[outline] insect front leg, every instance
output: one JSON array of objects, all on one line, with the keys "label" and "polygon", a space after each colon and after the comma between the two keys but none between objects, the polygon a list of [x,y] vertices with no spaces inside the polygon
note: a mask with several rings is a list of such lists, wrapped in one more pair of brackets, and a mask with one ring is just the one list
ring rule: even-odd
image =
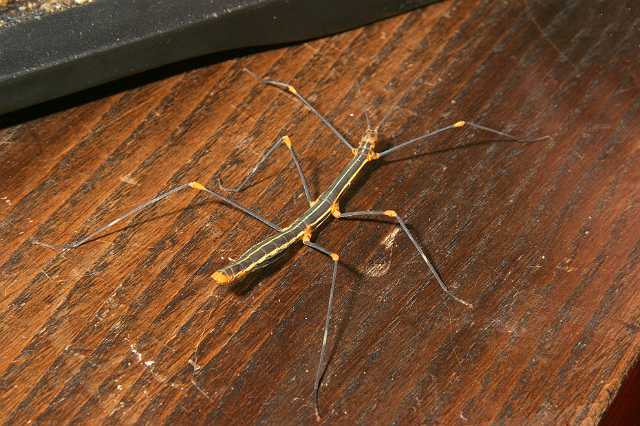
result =
[{"label": "insect front leg", "polygon": [[529,143],[536,142],[551,138],[547,136],[531,139],[522,139],[508,133],[481,125],[476,123],[465,121],[459,121],[450,125],[430,132],[421,136],[399,144],[377,154],[377,158],[381,158],[398,150],[415,144],[431,137],[452,129],[460,129],[466,127],[470,127],[479,130],[485,131],[501,137],[503,137],[511,141],[521,143]]},{"label": "insect front leg", "polygon": [[341,142],[351,150],[355,148],[331,123],[328,119],[321,114],[313,105],[290,84],[281,81],[265,79],[261,78],[246,68],[244,70],[260,82],[264,84],[274,86],[287,91],[295,97],[315,115]]}]

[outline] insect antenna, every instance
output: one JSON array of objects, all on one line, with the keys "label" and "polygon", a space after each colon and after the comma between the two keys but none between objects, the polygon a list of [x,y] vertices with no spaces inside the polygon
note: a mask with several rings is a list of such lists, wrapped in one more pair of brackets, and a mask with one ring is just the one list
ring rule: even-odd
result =
[{"label": "insect antenna", "polygon": [[367,125],[367,130],[372,130],[371,125],[368,113],[366,110],[363,112]]},{"label": "insect antenna", "polygon": [[402,98],[400,97],[393,106],[389,108],[389,109],[382,119],[378,124],[375,129],[377,132],[391,115],[392,112],[397,109],[397,104]]}]

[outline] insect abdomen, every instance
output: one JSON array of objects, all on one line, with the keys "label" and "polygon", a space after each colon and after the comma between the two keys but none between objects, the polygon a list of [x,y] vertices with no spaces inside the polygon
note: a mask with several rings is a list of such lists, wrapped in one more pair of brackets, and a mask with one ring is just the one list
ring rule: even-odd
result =
[{"label": "insect abdomen", "polygon": [[212,277],[217,283],[222,285],[231,283],[242,277],[254,269],[258,268],[262,265],[275,257],[296,241],[301,238],[302,234],[295,229],[291,229],[284,232],[266,239],[257,244],[245,252],[238,260],[215,272]]}]

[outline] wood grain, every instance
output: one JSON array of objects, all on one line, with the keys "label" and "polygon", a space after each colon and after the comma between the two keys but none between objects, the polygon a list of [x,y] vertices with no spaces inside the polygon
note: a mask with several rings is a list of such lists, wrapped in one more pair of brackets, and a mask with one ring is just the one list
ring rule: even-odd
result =
[{"label": "wood grain", "polygon": [[[526,137],[552,135],[552,141],[524,145],[498,140],[480,132],[450,133],[377,165],[353,187],[342,209],[395,209],[406,219],[456,294],[476,305],[471,311],[442,295],[406,238],[391,225],[378,222],[332,221],[314,238],[342,256],[329,364],[320,394],[324,424],[597,423],[603,416],[640,353],[640,214],[640,121],[640,71],[637,59],[640,13],[633,1],[495,1],[446,2],[347,33],[284,48],[203,58],[1,118],[0,155],[0,418],[3,423],[106,423],[307,424],[315,422],[311,396],[331,273],[330,261],[299,246],[280,262],[231,288],[216,288],[208,275],[270,232],[266,227],[198,193],[182,194],[75,250],[61,253],[37,244],[70,242],[165,189],[190,180],[237,182],[278,135],[290,134],[315,194],[324,189],[350,157],[330,133],[286,94],[257,84],[243,69],[291,82],[354,141],[364,130],[363,110],[378,121],[397,100],[398,109],[382,130],[386,147],[465,118]],[[279,224],[287,224],[305,209],[304,196],[294,169],[283,151],[238,200]]]}]

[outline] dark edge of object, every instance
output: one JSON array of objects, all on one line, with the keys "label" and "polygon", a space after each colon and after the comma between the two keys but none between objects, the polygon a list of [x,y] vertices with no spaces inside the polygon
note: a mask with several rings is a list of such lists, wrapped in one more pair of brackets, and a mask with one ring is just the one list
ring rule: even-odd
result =
[{"label": "dark edge of object", "polygon": [[12,111],[185,59],[221,51],[256,46],[274,45],[311,39],[348,30],[371,22],[399,14],[440,0],[412,0],[399,2],[391,0],[234,0],[194,0],[186,1],[164,0],[96,0],[94,3],[0,30],[0,115]]},{"label": "dark edge of object", "polygon": [[635,425],[640,424],[640,412],[637,407],[640,403],[640,357],[634,363],[633,367],[628,372],[616,394],[599,423],[600,426]]}]

